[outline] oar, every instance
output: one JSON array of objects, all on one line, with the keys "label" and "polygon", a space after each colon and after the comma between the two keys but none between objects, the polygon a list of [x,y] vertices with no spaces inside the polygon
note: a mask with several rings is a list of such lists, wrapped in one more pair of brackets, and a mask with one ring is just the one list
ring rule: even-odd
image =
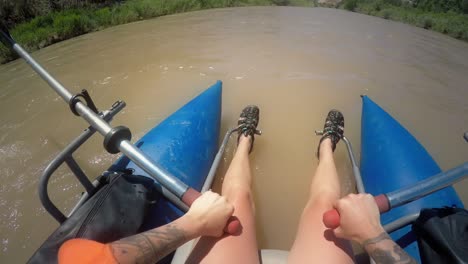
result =
[{"label": "oar", "polygon": [[[391,209],[408,203],[421,198],[439,190],[449,186],[463,179],[468,176],[468,162],[465,163],[458,166],[445,172],[440,173],[418,182],[413,185],[385,194],[381,194],[374,197],[381,213],[387,212]],[[336,228],[340,226],[340,215],[335,208],[324,213],[323,218],[323,222],[327,228]]]},{"label": "oar", "polygon": [[[13,50],[28,63],[39,76],[46,81],[55,92],[61,96],[63,100],[67,103],[74,114],[82,117],[104,137],[104,146],[108,152],[114,154],[121,152],[156,180],[164,187],[189,206],[201,195],[198,191],[188,186],[177,178],[160,167],[139,149],[130,143],[131,133],[129,129],[123,126],[111,127],[98,113],[87,92],[75,95],[71,94],[66,88],[55,79],[38,63],[14,40],[6,27],[0,23],[0,39],[5,45]],[[241,226],[239,220],[231,216],[225,229],[225,233],[234,234],[239,233]],[[80,99],[80,97],[86,100],[84,104]]]}]

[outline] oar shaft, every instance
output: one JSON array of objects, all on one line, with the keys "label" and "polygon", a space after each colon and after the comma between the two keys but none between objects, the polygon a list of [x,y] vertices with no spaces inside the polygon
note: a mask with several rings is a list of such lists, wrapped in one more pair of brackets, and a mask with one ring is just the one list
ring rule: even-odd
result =
[{"label": "oar shaft", "polygon": [[13,50],[29,64],[39,75],[42,78],[65,100],[67,104],[73,95],[60,83],[54,78],[39,64],[18,44],[13,42],[11,46]]},{"label": "oar shaft", "polygon": [[[468,162],[465,163],[458,166],[445,172],[442,172],[431,177],[416,183],[414,185],[407,187],[385,194],[381,194],[374,197],[381,213],[387,212],[391,209],[408,203],[421,198],[451,185],[459,181],[468,176]],[[326,227],[331,228],[337,228],[340,224],[340,217],[339,213],[336,209],[332,209],[324,213],[323,217],[323,221]]]},{"label": "oar shaft", "polygon": [[170,191],[179,198],[181,199],[189,188],[186,184],[182,182],[176,177],[170,174],[161,168],[155,165],[155,163],[137,148],[128,141],[126,140],[121,141],[119,149],[123,153],[131,160],[146,172],[150,175],[154,177],[159,183]]},{"label": "oar shaft", "polygon": [[438,174],[424,180],[420,181],[413,185],[409,187],[394,191],[386,194],[389,203],[391,208],[397,207],[408,203],[428,195],[432,193],[447,187],[461,180],[468,175],[468,162],[466,162],[459,166],[444,172]]},{"label": "oar shaft", "polygon": [[[155,165],[153,161],[127,140],[122,140],[119,145],[119,150],[131,160],[159,182],[163,186],[179,198],[181,199],[184,194],[187,190],[188,186],[178,179],[161,168]],[[60,95],[67,104],[69,103],[73,96],[66,88],[51,75],[18,44],[11,38],[7,32],[0,31],[2,41],[10,47],[32,67],[34,71],[54,89],[56,93]],[[113,129],[108,123],[85,104],[81,102],[77,102],[75,105],[75,111],[102,135],[105,136]]]}]

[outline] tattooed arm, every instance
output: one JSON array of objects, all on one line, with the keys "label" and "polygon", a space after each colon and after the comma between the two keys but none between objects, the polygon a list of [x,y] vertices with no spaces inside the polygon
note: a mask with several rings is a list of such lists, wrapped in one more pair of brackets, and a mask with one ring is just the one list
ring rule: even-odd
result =
[{"label": "tattooed arm", "polygon": [[377,236],[373,238],[363,241],[362,245],[366,251],[372,258],[378,264],[417,264],[417,262],[412,258],[399,246],[392,240],[386,232],[382,232]]},{"label": "tattooed arm", "polygon": [[186,217],[181,217],[180,219],[161,227],[113,242],[110,245],[113,254],[118,263],[155,263],[184,243],[200,235],[200,233],[195,225],[186,219]]},{"label": "tattooed arm", "polygon": [[335,202],[334,206],[338,211],[340,215],[340,227],[334,230],[336,237],[344,238],[356,241],[364,247],[366,251],[374,260],[378,264],[416,264],[416,261],[412,258],[392,240],[384,230],[380,223],[380,213],[373,197],[368,194],[351,194]]},{"label": "tattooed arm", "polygon": [[199,236],[212,236],[217,237],[221,236],[228,219],[232,214],[234,210],[233,206],[227,203],[226,199],[212,192],[207,192],[195,201],[189,211],[182,217],[164,226],[113,242],[109,244],[113,254],[118,263],[155,263],[186,242]]}]

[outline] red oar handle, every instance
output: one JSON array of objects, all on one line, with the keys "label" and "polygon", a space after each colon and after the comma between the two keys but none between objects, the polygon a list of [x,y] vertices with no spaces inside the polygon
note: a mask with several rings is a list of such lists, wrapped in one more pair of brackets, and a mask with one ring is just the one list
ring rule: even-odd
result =
[{"label": "red oar handle", "polygon": [[[324,225],[328,228],[334,229],[340,226],[340,217],[339,212],[335,209],[333,209],[328,211],[323,214],[323,221]],[[374,197],[376,203],[379,209],[380,213],[382,213],[386,212],[390,210],[390,205],[387,197],[384,193]]]},{"label": "red oar handle", "polygon": [[[234,235],[238,233],[239,232],[241,227],[240,222],[237,217],[233,216],[231,216],[228,221],[226,227],[224,228],[224,232],[228,234]],[[194,201],[201,196],[201,193],[200,193],[192,188],[188,188],[188,189],[185,193],[181,199],[183,203],[184,203],[188,206],[191,206]]]}]

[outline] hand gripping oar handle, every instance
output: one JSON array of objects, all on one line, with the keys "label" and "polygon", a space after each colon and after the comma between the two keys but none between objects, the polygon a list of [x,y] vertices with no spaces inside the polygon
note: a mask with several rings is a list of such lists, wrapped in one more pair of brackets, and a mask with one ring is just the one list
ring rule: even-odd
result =
[{"label": "hand gripping oar handle", "polygon": [[[339,212],[335,209],[333,209],[328,211],[323,214],[323,221],[324,225],[328,228],[334,229],[340,226],[340,217]],[[374,197],[374,198],[379,210],[381,214],[390,210],[390,205],[387,197],[384,193],[380,195]]]},{"label": "hand gripping oar handle", "polygon": [[[228,221],[226,227],[224,228],[224,232],[233,235],[238,234],[241,230],[241,225],[239,220],[235,216],[231,216]],[[192,188],[188,188],[184,195],[183,195],[181,199],[186,205],[191,206],[195,200],[201,196],[201,193],[200,193]]]},{"label": "hand gripping oar handle", "polygon": [[[451,185],[459,181],[468,176],[468,161],[458,166],[449,170],[440,173],[418,182],[410,186],[385,194],[381,194],[374,197],[381,213],[387,212],[391,209],[408,203],[428,195]],[[337,210],[333,209],[324,213],[323,218],[323,222],[327,228],[337,228],[340,224],[340,217]]]}]

